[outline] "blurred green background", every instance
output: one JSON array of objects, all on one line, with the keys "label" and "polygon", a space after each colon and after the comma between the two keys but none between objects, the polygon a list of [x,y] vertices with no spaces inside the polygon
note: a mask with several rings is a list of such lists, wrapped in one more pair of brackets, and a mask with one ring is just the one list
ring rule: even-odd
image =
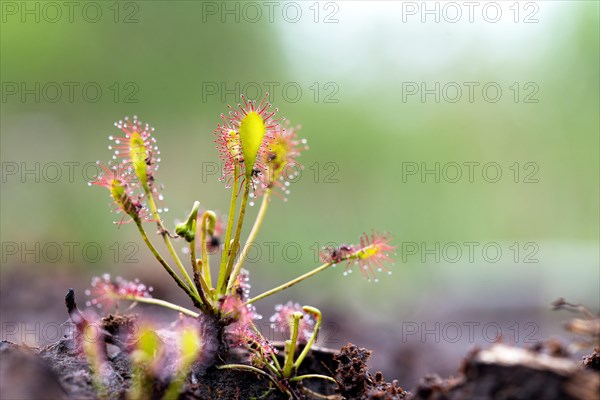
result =
[{"label": "blurred green background", "polygon": [[[75,287],[81,297],[90,277],[106,272],[148,280],[165,299],[185,301],[141,244],[133,226],[114,227],[107,192],[87,186],[85,163],[110,159],[107,136],[118,133],[112,122],[133,113],[155,127],[162,160],[157,180],[164,185],[167,227],[184,217],[195,199],[205,208],[226,212],[230,193],[211,171],[218,159],[213,132],[228,104],[237,104],[239,89],[254,97],[272,87],[271,100],[285,118],[302,125],[301,136],[307,138],[311,149],[300,157],[305,169],[286,203],[275,198],[259,237],[263,256],[249,266],[256,294],[316,266],[315,247],[330,241],[354,243],[364,230],[393,231],[398,251],[392,275],[375,284],[333,269],[258,305],[267,320],[275,303],[290,299],[322,308],[331,325],[329,347],[338,347],[350,340],[375,349],[374,366],[410,385],[421,372],[451,373],[467,347],[486,343],[483,333],[476,330],[474,341],[461,339],[458,345],[417,334],[406,339],[406,323],[427,324],[474,321],[499,323],[506,341],[522,344],[526,330],[510,326],[531,322],[539,326],[535,339],[564,334],[559,322],[564,316],[548,312],[549,303],[558,297],[599,308],[599,4],[587,1],[555,1],[502,4],[499,22],[491,23],[483,1],[469,22],[465,4],[457,2],[462,18],[454,24],[455,11],[442,1],[436,14],[425,14],[420,2],[275,2],[271,13],[265,3],[144,1],[77,3],[71,16],[63,3],[3,2],[1,35],[2,279],[1,306],[4,337],[9,322],[65,321],[61,297],[67,287]],[[464,242],[478,242],[473,261],[438,251],[439,261],[425,250],[457,242],[465,253]],[[487,261],[480,248],[494,242],[503,252],[498,262]],[[494,183],[494,170],[482,175],[482,165],[496,162],[503,175]],[[440,182],[431,174],[421,177],[422,167],[433,168],[440,162]],[[297,243],[302,255],[281,253],[285,243]],[[454,171],[451,162],[462,166],[463,177],[453,184]],[[469,183],[465,163],[479,163]],[[266,241],[280,242],[270,260]],[[57,258],[47,243],[57,243],[63,253]],[[103,253],[97,262],[89,262],[98,246]],[[71,259],[65,243],[78,242]],[[87,256],[80,251],[89,243],[96,243]],[[39,162],[38,172],[22,175],[24,169],[35,169]],[[135,249],[133,264],[125,256]],[[468,95],[468,84],[474,88],[472,101]],[[493,103],[498,86],[503,95]],[[457,85],[463,94],[455,103]]]}]

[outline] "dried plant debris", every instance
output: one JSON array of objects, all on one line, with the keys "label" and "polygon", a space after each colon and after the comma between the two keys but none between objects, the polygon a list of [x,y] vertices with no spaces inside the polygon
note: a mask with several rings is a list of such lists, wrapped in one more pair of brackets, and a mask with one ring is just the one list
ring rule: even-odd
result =
[{"label": "dried plant debris", "polygon": [[564,298],[560,298],[555,301],[552,304],[554,310],[565,310],[576,313],[581,314],[584,318],[573,318],[564,324],[565,329],[570,332],[576,334],[579,338],[572,343],[571,347],[576,350],[600,345],[600,314],[595,315],[585,306],[581,304],[575,304],[567,302]]},{"label": "dried plant debris", "polygon": [[537,342],[532,346],[528,349],[534,352],[541,354],[546,354],[555,357],[569,357],[571,353],[569,351],[567,347],[561,342],[554,338],[546,340]]},{"label": "dried plant debris", "polygon": [[338,353],[334,355],[334,359],[338,362],[338,367],[336,371],[336,377],[339,387],[339,393],[346,399],[383,399],[388,400],[405,399],[409,398],[409,393],[398,386],[397,381],[390,383],[384,381],[382,373],[378,372],[373,376],[368,370],[367,361],[372,352],[364,348],[360,348],[352,344],[347,344]]},{"label": "dried plant debris", "polygon": [[447,399],[450,392],[456,387],[463,383],[464,377],[443,379],[435,374],[428,374],[420,380],[414,392],[414,398],[419,399]]},{"label": "dried plant debris", "polygon": [[600,346],[598,346],[594,348],[594,352],[590,355],[583,357],[583,363],[585,367],[593,371],[600,372]]},{"label": "dried plant debris", "polygon": [[462,377],[445,381],[431,377],[422,381],[415,391],[415,399],[442,400],[451,400],[476,399],[480,400],[505,399],[521,400],[532,399],[557,400],[583,400],[596,399],[600,390],[600,375],[586,370],[578,363],[568,358],[553,356],[544,352],[536,352],[524,349],[497,344],[488,349],[474,351],[465,361],[462,368]]}]

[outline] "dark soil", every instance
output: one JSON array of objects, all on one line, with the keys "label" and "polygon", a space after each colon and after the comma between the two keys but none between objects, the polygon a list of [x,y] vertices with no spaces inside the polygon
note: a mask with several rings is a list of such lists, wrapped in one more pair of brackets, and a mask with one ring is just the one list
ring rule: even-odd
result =
[{"label": "dark soil", "polygon": [[[4,341],[0,343],[0,398],[5,399],[64,399],[68,398],[66,389],[60,382],[58,374],[53,369],[50,363],[40,357],[37,350]],[[77,395],[73,392],[73,399]]]},{"label": "dark soil", "polygon": [[[65,338],[58,342],[41,349],[30,348],[7,342],[0,342],[0,356],[2,360],[0,372],[1,389],[0,399],[94,399],[98,397],[94,388],[92,376],[86,360],[73,339]],[[251,372],[210,368],[206,371],[194,370],[186,383],[185,392],[180,397],[186,399],[247,399],[266,395],[270,381]],[[116,353],[108,358],[111,371],[109,398],[120,399],[125,398],[131,377],[131,366],[125,352],[112,349]],[[315,348],[308,356],[298,374],[315,373],[329,375],[334,368],[333,351]],[[323,394],[335,394],[335,384],[316,380],[307,380],[305,386],[312,391]],[[229,353],[226,363],[244,363],[248,356],[242,349],[233,349]],[[154,398],[161,398],[166,388],[166,384],[157,383],[154,389]],[[264,399],[273,399],[288,398],[274,391]]]},{"label": "dark soil", "polygon": [[[319,380],[307,380],[306,387],[311,391],[328,395],[333,399],[433,400],[498,399],[590,400],[597,399],[600,392],[600,376],[598,372],[599,348],[581,362],[553,354],[552,347],[525,349],[498,344],[486,349],[474,351],[468,355],[456,377],[444,379],[434,375],[424,377],[412,393],[399,388],[395,381],[391,383],[385,382],[381,373],[370,374],[367,364],[371,352],[348,343],[338,352],[322,349],[313,350],[299,373],[315,373],[334,376],[339,385]],[[97,399],[88,365],[72,339],[65,338],[40,350],[5,342],[0,343],[0,399]],[[250,372],[210,368],[205,371],[194,371],[186,383],[181,399],[250,399],[266,395],[269,386],[267,380]],[[109,359],[111,371],[109,398],[123,399],[130,384],[131,372],[128,357],[115,346],[110,346]],[[243,362],[247,355],[240,349],[231,349],[227,362]],[[287,399],[286,395],[272,390],[264,399]],[[156,383],[153,398],[161,398],[166,386]],[[297,389],[298,398],[315,398]]]},{"label": "dark soil", "polygon": [[[280,386],[289,388],[289,395],[276,389],[270,390],[271,381],[262,375],[249,371],[216,368],[223,364],[248,364],[249,352],[241,347],[225,347],[226,340],[213,345],[208,358],[203,356],[196,362],[182,389],[180,399],[307,399],[316,398],[362,400],[378,399],[383,400],[521,400],[532,399],[555,400],[589,400],[600,399],[600,346],[579,362],[570,358],[569,352],[556,339],[543,342],[529,349],[497,344],[485,349],[474,350],[466,356],[456,376],[445,379],[435,375],[424,376],[412,393],[399,387],[397,381],[386,382],[381,372],[371,373],[367,364],[372,352],[348,343],[338,351],[313,347],[297,373],[326,375],[335,379],[336,383],[321,379],[306,379],[300,382],[280,381]],[[0,342],[0,399],[95,399],[99,396],[94,384],[94,377],[82,350],[80,334],[87,321],[77,308],[71,290],[65,300],[71,319],[76,328],[69,336],[40,349],[27,347],[4,341]],[[100,319],[101,351],[106,363],[106,387],[102,397],[113,399],[126,399],[132,380],[132,368],[129,354],[134,344],[131,339],[137,320],[137,315],[109,315]],[[165,376],[153,378],[147,398],[158,399],[163,397],[171,379],[168,372],[176,363],[168,360],[161,368]],[[168,328],[149,333],[162,340],[174,336]],[[203,332],[203,336],[222,337],[212,331]],[[280,343],[276,347],[281,355],[284,347]],[[211,327],[210,321],[204,321],[203,327]],[[204,342],[204,348],[212,342]]]},{"label": "dark soil", "polygon": [[337,361],[338,365],[335,377],[338,382],[338,391],[344,398],[351,399],[383,399],[387,400],[404,399],[408,398],[410,394],[397,385],[397,380],[390,383],[385,382],[380,371],[373,376],[368,372],[367,361],[371,354],[369,350],[349,344],[341,348],[340,352],[332,357]]}]

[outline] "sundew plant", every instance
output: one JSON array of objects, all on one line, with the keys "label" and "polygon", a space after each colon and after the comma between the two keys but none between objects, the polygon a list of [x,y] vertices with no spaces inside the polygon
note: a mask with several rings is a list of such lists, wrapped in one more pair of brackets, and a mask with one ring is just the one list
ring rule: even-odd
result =
[{"label": "sundew plant", "polygon": [[[151,335],[149,327],[138,330],[134,337],[122,337],[134,368],[130,398],[143,398],[152,380],[166,375],[170,385],[164,396],[176,398],[182,383],[196,362],[199,368],[243,369],[268,377],[272,389],[290,395],[300,388],[302,380],[310,378],[334,381],[331,377],[320,375],[299,375],[297,371],[316,340],[322,321],[322,314],[316,307],[289,302],[277,306],[271,321],[274,330],[290,335],[281,352],[256,328],[254,321],[260,317],[255,310],[255,302],[278,293],[337,264],[345,264],[345,275],[356,269],[368,280],[377,280],[380,273],[392,273],[386,268],[395,249],[390,243],[390,234],[373,232],[360,236],[358,244],[324,248],[321,253],[322,264],[295,278],[261,294],[250,296],[249,273],[244,266],[250,248],[256,240],[271,201],[283,207],[290,187],[288,172],[302,167],[297,160],[308,147],[305,139],[298,138],[299,126],[293,126],[283,119],[267,100],[268,93],[261,101],[248,100],[242,96],[242,102],[222,115],[215,131],[218,154],[223,163],[222,180],[231,193],[228,215],[222,217],[209,210],[201,211],[199,201],[195,201],[187,219],[172,227],[166,225],[161,215],[164,201],[157,178],[160,153],[156,144],[156,130],[135,117],[115,122],[119,135],[110,136],[113,161],[101,165],[102,173],[90,184],[107,188],[112,199],[114,211],[120,214],[116,224],[134,225],[153,256],[191,301],[192,309],[152,297],[150,288],[136,280],[114,279],[107,275],[93,279],[88,306],[107,307],[121,301],[148,303],[178,311],[181,315],[174,341],[178,342],[174,366],[166,366],[165,355],[169,350]],[[102,388],[102,352],[88,344],[83,348],[97,377],[97,385]],[[247,348],[248,359],[244,363],[224,364],[226,354],[233,345]],[[241,240],[249,204],[259,200],[261,204],[248,237]],[[67,301],[71,318],[84,334],[88,324],[86,318],[76,307],[71,293],[71,304]],[[158,240],[164,242],[169,255],[161,254],[153,243]],[[183,245],[189,249],[183,257],[175,250]]]}]

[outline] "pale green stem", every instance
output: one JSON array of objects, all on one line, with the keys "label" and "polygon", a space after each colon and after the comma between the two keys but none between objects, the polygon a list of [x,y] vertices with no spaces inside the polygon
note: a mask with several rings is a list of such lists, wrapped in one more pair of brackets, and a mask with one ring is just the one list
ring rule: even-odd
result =
[{"label": "pale green stem", "polygon": [[203,304],[205,305],[206,309],[205,311],[212,312],[214,309],[212,305],[212,296],[211,289],[207,285],[202,274],[201,270],[201,266],[202,260],[196,259],[196,263],[194,270],[194,280],[198,279],[198,282],[195,282],[195,286]]},{"label": "pale green stem", "polygon": [[196,293],[184,283],[181,279],[164,259],[158,252],[154,246],[149,239],[144,229],[140,220],[135,220],[136,224],[145,243],[159,262],[176,282],[192,299],[201,303],[201,301],[197,293]]},{"label": "pale green stem", "polygon": [[[212,288],[208,286],[207,282],[205,280],[201,270],[202,270],[202,260],[197,258],[196,263],[196,273],[200,282],[200,287],[201,285],[202,292],[209,296],[212,300],[212,293],[213,289]],[[206,302],[210,307],[210,300],[206,298]]]},{"label": "pale green stem", "polygon": [[[194,221],[193,224],[194,239],[189,243],[190,257],[190,261],[192,269],[195,275],[196,273],[202,283],[202,273],[198,265],[196,253],[196,221]],[[199,288],[194,283],[194,287],[196,287],[196,291],[204,300],[204,296],[201,295],[200,292],[208,293],[206,288],[203,286]]]},{"label": "pale green stem", "polygon": [[246,243],[236,264],[231,275],[231,278],[229,283],[228,288],[231,288],[235,280],[241,269],[250,249],[254,242],[263,222],[270,200],[272,191],[270,188],[265,192],[260,209],[258,213],[251,231],[247,239]]},{"label": "pale green stem", "polygon": [[216,367],[219,369],[230,369],[250,371],[255,373],[266,377],[273,382],[276,386],[277,387],[281,389],[281,388],[280,384],[276,381],[274,377],[259,369],[255,367],[249,365],[239,364],[225,364],[227,365],[223,365]]},{"label": "pale green stem", "polygon": [[303,309],[306,312],[308,312],[316,316],[316,321],[314,329],[311,336],[309,340],[298,357],[294,365],[295,370],[298,370],[302,362],[307,355],[315,341],[322,323],[322,315],[320,311],[314,307],[304,306]]},{"label": "pale green stem", "polygon": [[315,399],[332,400],[340,400],[344,398],[339,395],[324,395],[311,390],[306,387],[301,387],[301,390],[311,398]]},{"label": "pale green stem", "polygon": [[281,369],[281,367],[276,355],[273,353],[271,353],[270,356],[273,361],[274,365],[274,368],[278,371],[282,370]]},{"label": "pale green stem", "polygon": [[228,221],[224,241],[223,240],[224,246],[222,253],[217,284],[217,289],[223,286],[225,279],[228,257],[228,255],[233,227],[235,218],[235,214],[237,202],[238,188],[238,171],[239,173],[237,163],[234,168],[234,179],[228,217]]},{"label": "pale green stem", "polygon": [[196,318],[200,315],[193,311],[188,309],[161,299],[143,297],[141,296],[136,296],[130,295],[124,297],[124,299],[137,302],[156,305],[171,309],[182,313],[192,317]]},{"label": "pale green stem", "polygon": [[208,287],[212,287],[212,281],[210,267],[210,261],[208,253],[207,236],[207,223],[208,215],[206,211],[202,216],[201,227],[202,253],[202,274]]},{"label": "pale green stem", "polygon": [[228,261],[223,284],[218,291],[218,293],[225,294],[228,285],[231,280],[231,273],[236,255],[239,248],[240,238],[248,202],[251,185],[250,179],[246,179],[244,186],[244,190],[240,207],[235,234],[232,245],[230,247],[228,253]]},{"label": "pale green stem", "polygon": [[[281,370],[281,367],[277,358],[274,353],[271,353],[270,356],[274,363],[275,367],[274,371],[278,376],[279,374],[279,370]],[[262,337],[263,336],[254,323],[255,322],[250,321],[249,324],[250,328],[258,335]]]},{"label": "pale green stem", "polygon": [[[195,275],[197,275],[201,283],[201,287],[199,288],[196,287],[198,293],[200,294],[200,292],[208,293],[206,285],[203,280],[202,273],[201,269],[198,264],[198,260],[196,256],[196,243],[195,239],[189,244],[190,256],[190,262]],[[197,286],[196,284],[193,286]]]},{"label": "pale green stem", "polygon": [[197,270],[198,266],[196,254],[196,242],[195,238],[189,243],[190,255],[190,262],[193,270]]},{"label": "pale green stem", "polygon": [[248,300],[245,304],[250,304],[288,288],[316,274],[328,268],[335,264],[329,263],[325,263],[309,272],[285,283],[279,286],[265,292],[253,298]]},{"label": "pale green stem", "polygon": [[272,365],[272,364],[268,362],[268,359],[264,359],[264,363],[263,365],[267,367],[270,371],[278,377],[282,376],[281,375],[280,372],[275,365]]},{"label": "pale green stem", "polygon": [[291,381],[300,381],[304,379],[314,379],[312,378],[327,380],[333,383],[337,383],[337,381],[333,378],[328,376],[317,374],[305,374],[307,375],[302,375],[293,377],[288,380]]},{"label": "pale green stem", "polygon": [[144,184],[144,188],[148,200],[148,204],[153,215],[162,231],[161,234],[167,247],[169,251],[180,271],[186,280],[190,288],[195,292],[198,292],[190,276],[181,261],[175,250],[165,229],[159,214],[155,203],[154,198],[148,186]]},{"label": "pale green stem", "polygon": [[295,312],[293,315],[293,323],[291,335],[289,343],[289,348],[285,355],[284,365],[283,372],[283,377],[288,378],[291,376],[294,364],[294,357],[296,348],[299,329],[299,322],[303,315],[299,312]]}]

